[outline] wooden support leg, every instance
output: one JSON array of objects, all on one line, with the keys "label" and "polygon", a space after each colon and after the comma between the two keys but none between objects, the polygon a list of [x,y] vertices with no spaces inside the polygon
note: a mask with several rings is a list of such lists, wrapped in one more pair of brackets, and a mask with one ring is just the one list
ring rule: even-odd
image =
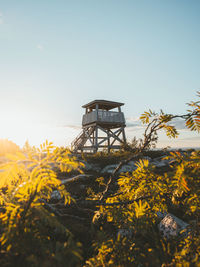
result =
[{"label": "wooden support leg", "polygon": [[122,129],[123,142],[126,143],[126,137],[124,127]]},{"label": "wooden support leg", "polygon": [[98,149],[98,126],[96,126],[95,131],[95,148],[94,152],[96,153]]},{"label": "wooden support leg", "polygon": [[108,149],[108,153],[110,153],[110,139],[109,130],[107,130],[107,135]]}]

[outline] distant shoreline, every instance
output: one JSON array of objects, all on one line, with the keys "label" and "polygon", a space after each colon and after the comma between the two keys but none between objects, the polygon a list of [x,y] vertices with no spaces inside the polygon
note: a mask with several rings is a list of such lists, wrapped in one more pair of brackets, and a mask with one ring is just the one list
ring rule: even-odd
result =
[{"label": "distant shoreline", "polygon": [[[200,150],[200,147],[175,147],[171,148],[167,148],[168,151],[181,150],[188,150],[189,149]],[[154,149],[149,149],[152,150],[162,150],[166,148],[152,148]]]}]

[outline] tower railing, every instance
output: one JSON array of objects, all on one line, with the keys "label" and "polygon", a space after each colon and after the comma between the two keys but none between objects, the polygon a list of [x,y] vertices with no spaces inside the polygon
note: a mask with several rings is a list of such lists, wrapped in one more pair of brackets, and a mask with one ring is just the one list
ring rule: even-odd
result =
[{"label": "tower railing", "polygon": [[123,112],[108,111],[104,110],[100,110],[96,111],[97,110],[93,111],[84,115],[83,114],[83,118],[82,125],[86,125],[95,122],[112,123],[114,123],[124,124],[125,120]]}]

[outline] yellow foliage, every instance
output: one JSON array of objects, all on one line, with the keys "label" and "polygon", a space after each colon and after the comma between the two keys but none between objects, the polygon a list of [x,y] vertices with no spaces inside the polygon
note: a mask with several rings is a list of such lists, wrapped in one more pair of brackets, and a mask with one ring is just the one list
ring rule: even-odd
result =
[{"label": "yellow foliage", "polygon": [[[44,208],[44,203],[47,203],[51,196],[52,190],[57,189],[60,193],[65,205],[67,205],[74,201],[61,183],[57,176],[57,170],[64,171],[78,170],[81,172],[82,165],[72,156],[68,150],[62,150],[53,146],[53,144],[46,141],[36,151],[32,150],[25,154],[18,152],[14,154],[9,154],[7,158],[7,162],[0,166],[0,203],[5,211],[0,214],[0,223],[4,229],[4,233],[1,235],[0,240],[1,246],[5,246],[7,252],[15,248],[17,243],[20,249],[20,246],[18,242],[21,242],[20,237],[23,239],[27,233],[27,238],[31,238],[34,240],[41,239],[44,232],[40,232],[43,226],[37,220],[44,220],[45,224],[52,228],[60,229],[64,239],[69,239],[71,235],[69,231],[60,223],[56,217]],[[48,236],[43,236],[44,241],[49,240]],[[77,250],[77,255],[81,256]]]},{"label": "yellow foliage", "polygon": [[141,200],[139,200],[138,204],[136,201],[135,204],[135,214],[136,218],[138,218],[144,215],[145,215],[146,211],[147,212],[148,205],[145,200],[143,204]]}]

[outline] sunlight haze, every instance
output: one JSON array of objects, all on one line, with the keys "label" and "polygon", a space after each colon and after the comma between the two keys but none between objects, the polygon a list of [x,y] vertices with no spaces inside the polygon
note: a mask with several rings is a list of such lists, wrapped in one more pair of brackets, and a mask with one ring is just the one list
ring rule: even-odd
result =
[{"label": "sunlight haze", "polygon": [[[71,141],[80,133],[83,111],[81,106],[95,99],[102,99],[122,102],[126,104],[121,108],[125,115],[127,124],[126,133],[129,141],[135,136],[142,137],[143,129],[138,120],[140,114],[149,109],[157,111],[163,109],[165,113],[178,114],[185,114],[188,108],[186,103],[197,99],[196,93],[200,88],[200,16],[200,1],[196,0],[138,1],[102,0],[104,1],[80,0],[66,1],[62,0],[50,1],[0,0],[0,123],[1,127],[0,138],[7,138],[22,147],[27,139],[31,145],[38,145],[47,139],[57,145],[70,146]],[[180,138],[176,140],[170,140],[161,133],[158,146],[185,147],[198,147],[200,139],[198,135],[185,129],[183,124],[177,123],[180,134]]]}]

